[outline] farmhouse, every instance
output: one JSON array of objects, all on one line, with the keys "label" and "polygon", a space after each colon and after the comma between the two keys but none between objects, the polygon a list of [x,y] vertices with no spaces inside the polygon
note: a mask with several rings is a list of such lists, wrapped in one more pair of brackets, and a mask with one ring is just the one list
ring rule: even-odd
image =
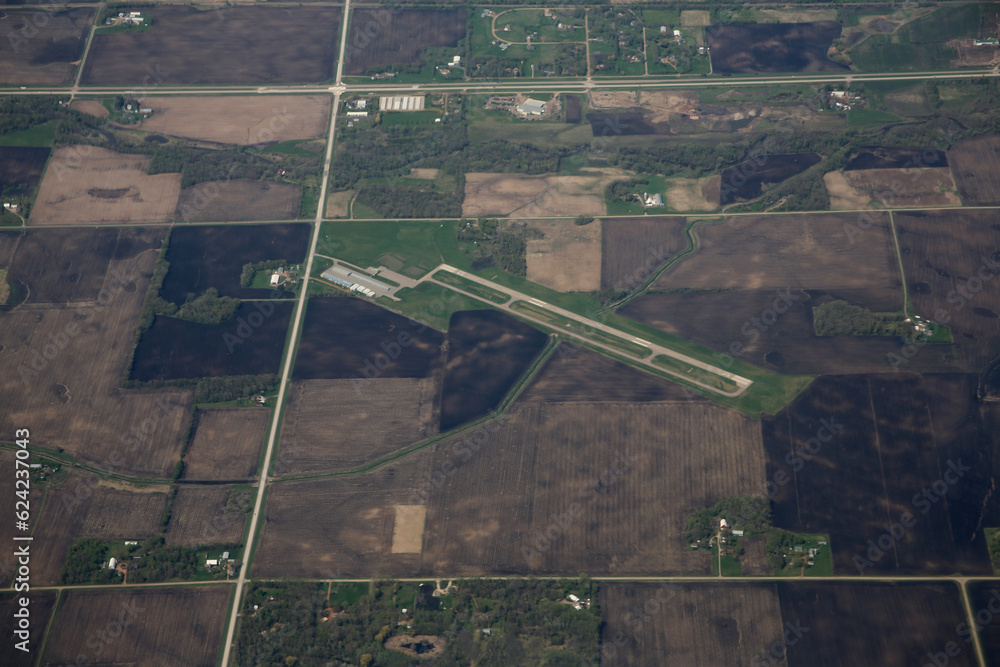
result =
[{"label": "farmhouse", "polygon": [[528,98],[526,101],[516,107],[517,112],[524,116],[540,116],[544,114],[545,110],[545,103],[534,99]]},{"label": "farmhouse", "polygon": [[644,203],[646,207],[662,207],[664,204],[662,194],[658,193],[644,193]]}]

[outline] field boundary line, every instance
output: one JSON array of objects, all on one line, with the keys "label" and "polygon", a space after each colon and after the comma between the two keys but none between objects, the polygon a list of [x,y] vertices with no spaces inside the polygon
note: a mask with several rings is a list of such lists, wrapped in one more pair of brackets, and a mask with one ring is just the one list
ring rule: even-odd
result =
[{"label": "field boundary line", "polygon": [[[236,584],[234,602],[225,630],[221,667],[228,667],[232,659],[232,652],[236,629],[239,620],[243,589],[247,581],[258,537],[262,532],[266,523],[266,514],[264,506],[271,462],[276,446],[279,427],[283,421],[281,417],[287,394],[293,361],[297,348],[297,342],[303,323],[310,281],[304,280],[302,285],[287,347],[279,390],[275,405],[275,418],[272,422],[265,450],[256,500],[245,542],[245,555]],[[333,92],[322,178],[320,182],[316,214],[314,219],[309,250],[306,260],[304,275],[310,276],[321,232],[336,137],[336,126],[341,97],[341,80],[347,41],[351,0],[345,0],[341,23],[341,37],[336,80],[337,85]]]},{"label": "field boundary line", "polygon": [[[84,50],[70,91],[70,104],[75,99],[80,87],[80,83],[90,50],[93,43],[102,9],[106,6],[104,2],[100,2],[95,5],[87,5],[96,8],[93,15],[91,28],[84,46]],[[71,6],[66,6],[64,9],[68,10]]]},{"label": "field boundary line", "polygon": [[50,635],[51,630],[59,608],[63,601],[63,589],[56,590],[56,599],[53,605],[51,613],[45,628],[42,634],[34,664],[41,665]]},{"label": "field boundary line", "polygon": [[272,484],[307,481],[326,478],[351,476],[363,474],[376,470],[392,462],[437,444],[442,441],[456,436],[495,420],[504,415],[512,404],[520,395],[525,387],[535,376],[554,353],[561,339],[551,336],[545,347],[539,353],[532,364],[527,368],[518,381],[514,384],[494,411],[474,421],[414,444],[409,445],[363,465],[345,469],[285,476],[273,479]]},{"label": "field boundary line", "polygon": [[[968,627],[976,627],[977,623],[967,588],[967,582],[956,582],[960,591],[964,609],[965,610]],[[986,667],[987,664],[981,643],[980,632],[976,631],[971,633],[978,663],[980,667]]]},{"label": "field boundary line", "polygon": [[[623,306],[636,297],[640,296],[651,288],[663,273],[674,266],[674,264],[699,250],[698,238],[695,232],[697,227],[703,224],[715,224],[727,222],[727,215],[706,218],[688,219],[682,231],[688,243],[687,247],[679,251],[659,268],[651,274],[641,287],[617,302],[604,306],[594,314],[594,318],[610,310],[614,311]],[[628,216],[632,218],[641,216]]]},{"label": "field boundary line", "polygon": [[[734,576],[719,577],[715,575],[587,575],[592,581],[649,583],[668,582],[692,582],[720,586],[733,583],[774,582],[794,584],[814,584],[818,582],[827,582],[833,585],[844,583],[894,583],[901,582],[924,583],[945,582],[964,583],[978,581],[996,581],[996,577],[941,575],[896,575],[874,576],[847,575],[839,576],[784,576],[780,575]],[[388,577],[391,581],[410,582],[427,582],[435,579],[526,580],[558,580],[563,579],[576,580],[581,575],[577,572],[560,574],[487,575],[435,573],[420,577]],[[366,583],[372,581],[374,577],[332,578],[296,577],[296,582],[309,582]],[[271,577],[262,577],[253,580],[260,582],[282,582],[288,580]]]},{"label": "field boundary line", "polygon": [[[183,580],[160,582],[148,582],[129,584],[116,583],[96,584],[75,584],[32,587],[32,590],[41,591],[95,590],[110,590],[135,589],[159,587],[235,585],[235,579],[225,580],[205,580],[199,581]],[[0,589],[0,593],[5,593],[12,590],[11,588]]]},{"label": "field boundary line", "polygon": [[910,306],[908,294],[908,289],[899,239],[896,224],[894,218],[893,210],[889,208],[889,216],[890,228],[894,242],[894,246],[899,268],[903,295],[903,309],[904,315],[908,318],[913,317]]}]

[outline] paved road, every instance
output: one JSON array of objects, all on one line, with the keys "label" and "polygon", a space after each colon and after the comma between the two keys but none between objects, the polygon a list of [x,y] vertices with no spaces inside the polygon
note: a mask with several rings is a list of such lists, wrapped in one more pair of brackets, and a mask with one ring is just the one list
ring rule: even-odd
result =
[{"label": "paved road", "polygon": [[[524,92],[561,91],[584,91],[592,89],[687,88],[711,87],[772,86],[786,84],[819,84],[876,81],[924,81],[934,79],[953,79],[995,77],[1000,76],[998,69],[978,69],[896,74],[879,73],[867,74],[813,74],[758,77],[721,77],[703,78],[646,76],[597,79],[588,81],[586,77],[572,78],[521,79],[419,84],[322,84],[259,86],[240,85],[207,87],[199,86],[158,86],[154,95],[214,95],[239,93],[284,95],[298,93],[311,95],[336,92],[356,94],[377,93],[461,92],[466,93],[490,93],[498,91]],[[0,89],[0,95],[56,95],[69,93],[74,89],[70,85],[40,88],[16,89]],[[122,86],[89,86],[80,88],[78,95],[115,95],[134,91],[134,87]]]},{"label": "paved road", "polygon": [[[260,480],[244,552],[244,560],[237,580],[235,597],[226,631],[223,656],[220,664],[224,667],[230,665],[235,633],[240,614],[242,596],[247,580],[255,545],[263,526],[261,521],[271,462],[276,447],[280,412],[283,407],[298,339],[304,316],[309,281],[305,279],[300,292],[283,368],[279,390],[260,474]],[[310,249],[307,257],[304,276],[311,275],[323,219],[336,133],[336,123],[340,106],[341,93],[335,91],[329,127],[324,164],[316,215],[313,225]],[[341,82],[349,22],[345,19],[342,23],[342,34],[337,72],[337,83]],[[343,17],[349,16],[351,0],[345,0]]]}]

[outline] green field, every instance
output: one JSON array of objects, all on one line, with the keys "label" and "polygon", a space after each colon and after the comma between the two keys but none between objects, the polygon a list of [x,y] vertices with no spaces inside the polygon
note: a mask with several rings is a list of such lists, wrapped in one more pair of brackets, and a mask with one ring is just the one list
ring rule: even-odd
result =
[{"label": "green field", "polygon": [[721,574],[723,577],[728,576],[741,576],[741,566],[739,561],[731,555],[723,555],[721,558]]},{"label": "green field", "polygon": [[[786,562],[785,567],[778,569],[773,573],[777,576],[795,576],[828,577],[833,576],[833,566],[832,553],[829,543],[829,536],[821,534],[799,534],[786,532],[786,542],[801,547],[801,551],[796,551],[794,546],[782,547],[781,551],[785,554]],[[806,564],[809,548],[818,549],[812,566]]]},{"label": "green field", "polygon": [[[543,17],[543,10],[531,9],[527,10],[504,10],[497,20],[497,38],[493,36],[492,28],[493,18],[481,17],[481,12],[475,12],[470,20],[470,58],[468,76],[475,78],[487,78],[571,76],[584,76],[587,70],[582,17],[578,20],[571,18],[578,9],[556,10],[570,14],[565,20]],[[557,30],[558,22],[582,26],[579,30]],[[525,43],[529,34],[533,35],[531,44]],[[505,25],[510,25],[510,31],[502,30]],[[500,48],[504,41],[506,48]]]},{"label": "green field", "polygon": [[56,120],[50,120],[24,130],[13,132],[0,136],[0,146],[24,146],[28,147],[37,146],[53,146],[58,123]]},{"label": "green field", "polygon": [[949,40],[980,37],[979,32],[981,16],[996,7],[988,4],[968,4],[970,5],[943,6],[931,13],[903,25],[892,34],[873,34],[848,52],[859,71],[919,71],[949,68],[956,55],[955,50],[946,44]]},{"label": "green field", "polygon": [[287,140],[262,149],[255,151],[264,154],[286,154],[304,157],[312,157],[317,155],[317,151],[310,151],[300,147],[300,145],[315,140],[307,139],[300,139],[296,140]]},{"label": "green field", "polygon": [[736,383],[704,369],[693,366],[668,355],[658,355],[652,360],[655,365],[679,374],[693,381],[711,386],[722,391],[731,392],[739,388]]},{"label": "green field", "polygon": [[876,110],[861,109],[846,112],[849,127],[854,128],[871,127],[875,127],[883,125],[888,122],[900,120],[900,117],[894,114]]},{"label": "green field", "polygon": [[468,310],[482,310],[490,307],[489,303],[469,297],[443,286],[428,282],[423,282],[413,288],[402,288],[394,294],[402,301],[393,301],[385,297],[379,297],[376,301],[379,305],[412,319],[426,324],[441,331],[447,331],[451,317],[456,312]]},{"label": "green field", "polygon": [[[506,140],[515,135],[519,141],[547,148],[556,147],[576,146],[593,141],[593,135],[590,125],[584,121],[574,124],[562,122],[562,113],[552,120],[546,119],[527,120],[515,117],[512,113],[504,110],[487,110],[483,109],[487,96],[476,96],[470,99],[466,117],[470,143],[480,143],[497,140]],[[532,98],[547,102],[552,98],[551,94],[534,94]],[[582,112],[586,113],[586,102]]]},{"label": "green field", "polygon": [[591,62],[593,75],[616,76],[644,75],[646,58],[644,52],[644,24],[632,10],[614,6],[591,8],[588,14]]},{"label": "green field", "polygon": [[432,124],[441,119],[443,112],[436,110],[429,110],[406,112],[383,112],[381,115],[381,124],[384,126],[391,126],[402,125],[406,126]]},{"label": "green field", "polygon": [[377,221],[362,223],[347,221],[324,222],[320,235],[318,250],[321,254],[337,257],[356,265],[376,267],[380,265],[414,278],[419,278],[443,263],[463,263],[464,256],[459,252],[456,231],[457,221],[437,223],[414,221]]},{"label": "green field", "polygon": [[[682,27],[675,23],[669,24],[650,25],[646,30],[647,57],[649,74],[663,75],[668,74],[707,74],[711,72],[710,58],[708,53],[699,53],[698,48],[705,45],[705,33],[703,27]],[[675,40],[672,31],[674,27],[681,31],[684,43]],[[671,32],[667,35],[660,34],[659,25],[666,25]]]},{"label": "green field", "polygon": [[502,305],[510,300],[509,296],[503,293],[448,271],[441,270],[434,273],[431,277],[436,281],[448,284],[470,294],[494,303]]},{"label": "green field", "polygon": [[[395,74],[392,78],[374,80],[377,83],[391,84],[398,83],[429,83],[462,80],[465,75],[464,58],[459,67],[450,66],[454,55],[464,56],[465,52],[464,40],[460,40],[456,47],[429,47],[422,50],[419,57],[423,64],[418,66],[415,62],[399,63],[378,67],[377,71]],[[355,75],[343,77],[345,84],[370,85],[373,81],[371,75]]]},{"label": "green field", "polygon": [[[583,42],[585,38],[584,33],[584,9],[564,9],[554,10],[532,9],[511,9],[500,11],[493,22],[496,28],[496,33],[499,38],[511,42],[526,42],[530,36],[532,42],[546,43],[551,42]],[[561,23],[564,29],[558,29]],[[509,25],[509,31],[503,29]]]},{"label": "green field", "polygon": [[651,355],[652,351],[642,345],[595,328],[558,314],[529,302],[521,301],[516,301],[511,305],[511,309],[541,321],[555,328],[584,338],[601,345],[606,345],[633,357],[642,359]]}]

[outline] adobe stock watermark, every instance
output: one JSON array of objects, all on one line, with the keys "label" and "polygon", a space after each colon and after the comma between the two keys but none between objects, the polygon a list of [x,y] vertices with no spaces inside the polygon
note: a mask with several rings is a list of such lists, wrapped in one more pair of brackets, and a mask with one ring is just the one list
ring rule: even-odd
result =
[{"label": "adobe stock watermark", "polygon": [[739,329],[744,340],[732,341],[723,353],[715,352],[712,357],[720,367],[727,370],[734,364],[736,359],[746,354],[748,346],[755,344],[763,333],[769,331],[790,308],[801,298],[802,292],[792,293],[792,287],[774,291],[776,296],[769,307],[764,309],[758,314],[746,320]]},{"label": "adobe stock watermark", "polygon": [[[981,263],[975,274],[947,292],[945,299],[950,308],[941,307],[936,310],[933,318],[928,321],[935,326],[947,326],[952,320],[954,315],[961,311],[985,289],[1000,272],[1000,249],[987,256],[981,256]],[[898,351],[887,353],[886,360],[894,371],[899,371],[901,367],[909,363],[929,341],[931,335],[921,334],[915,338],[913,342],[901,345]]]},{"label": "adobe stock watermark", "polygon": [[[96,137],[88,137],[89,143],[61,147],[54,153],[50,164],[47,170],[52,170],[60,184],[70,177],[69,171],[82,168],[86,159],[93,155],[95,148],[100,148]],[[143,97],[150,92],[160,86],[169,74],[161,71],[160,64],[153,66],[145,66],[146,74],[137,88],[126,92],[130,96]],[[97,137],[104,137],[115,129],[110,118],[105,118],[96,129]]]},{"label": "adobe stock watermark", "polygon": [[[876,201],[876,206],[870,211],[861,211],[854,222],[845,222],[842,227],[849,243],[853,245],[862,235],[870,230],[878,222],[883,219],[877,213],[882,210],[893,208],[898,198],[903,197],[904,180],[896,179],[889,184],[889,189],[873,193],[873,197]],[[934,146],[924,149],[920,155],[908,159],[903,165],[902,169],[921,169],[930,167],[940,162],[940,157],[955,140],[959,136],[955,131],[940,131],[941,136]],[[915,183],[924,173],[920,171],[913,171],[906,174],[904,178]]]},{"label": "adobe stock watermark", "polygon": [[645,627],[653,622],[657,616],[663,613],[668,607],[668,603],[676,597],[683,588],[679,583],[661,582],[654,593],[628,610],[621,619],[626,630],[617,630],[602,642],[600,653],[590,664],[595,666],[607,663],[614,660],[618,655],[630,642],[638,640]]},{"label": "adobe stock watermark", "polygon": [[[604,127],[600,130],[600,135],[596,137],[583,149],[566,159],[567,168],[561,168],[560,170],[571,174],[586,166],[592,157],[602,155],[607,151],[612,139],[625,134],[630,125],[627,121],[614,116],[604,119]],[[559,198],[563,189],[563,178],[554,178],[549,186],[544,189],[541,193],[521,207],[521,217],[548,216],[553,215],[552,210],[560,206]]]},{"label": "adobe stock watermark", "polygon": [[345,65],[351,62],[355,56],[361,55],[364,50],[381,34],[383,30],[391,24],[394,18],[402,12],[403,8],[397,5],[368,11],[369,19],[363,26],[359,23],[351,26],[349,40],[344,59]]},{"label": "adobe stock watermark", "polygon": [[[158,426],[174,414],[176,410],[187,410],[184,405],[160,398],[155,401],[151,409],[140,422],[121,435],[118,442],[123,447],[114,451],[102,461],[92,465],[101,474],[109,474],[126,468],[127,460],[125,454],[134,455],[144,443],[153,441]],[[60,492],[59,499],[66,511],[71,511],[91,496],[102,480],[98,473],[79,478],[72,490],[68,488]]]},{"label": "adobe stock watermark", "polygon": [[101,289],[91,305],[79,307],[73,313],[73,319],[68,322],[57,332],[48,334],[47,339],[27,351],[17,367],[18,375],[25,386],[29,385],[31,380],[46,371],[52,362],[59,358],[75,338],[84,332],[86,327],[94,322],[94,318],[106,311],[133,281],[133,276],[121,273],[117,267],[109,270],[109,285]]},{"label": "adobe stock watermark", "polygon": [[647,256],[645,262],[639,265],[635,270],[619,278],[612,287],[612,292],[630,294],[643,285],[665,261],[673,255],[661,244],[657,247],[647,247]]},{"label": "adobe stock watermark", "polygon": [[[428,503],[433,493],[447,484],[448,480],[462,467],[470,462],[485,444],[497,433],[507,426],[510,418],[509,413],[504,413],[489,421],[458,439],[447,448],[448,457],[432,470],[424,475],[426,479],[410,491],[409,504],[415,505]],[[584,348],[569,340],[562,340],[552,356],[560,359],[570,358]]]},{"label": "adobe stock watermark", "polygon": [[[843,429],[843,425],[836,422],[835,417],[820,419],[820,426],[813,437],[809,438],[805,443],[798,444],[793,451],[788,453],[785,457],[786,464],[792,467],[792,472],[797,473],[820,452],[824,444],[831,442],[838,433]],[[768,497],[773,499],[777,494],[780,488],[790,483],[793,478],[783,469],[775,472],[772,478],[764,483],[764,489]]]},{"label": "adobe stock watermark", "polygon": [[[875,540],[868,539],[868,548],[863,555],[856,555],[852,558],[859,575],[863,575],[867,568],[873,567],[903,539],[909,529],[917,524],[919,517],[908,510],[900,515],[899,520],[884,524],[885,532]],[[923,515],[928,514],[934,505],[941,501],[953,486],[959,482],[973,468],[963,465],[960,458],[954,461],[948,460],[946,469],[941,478],[926,486],[911,498],[911,505]]]},{"label": "adobe stock watermark", "polygon": [[411,490],[408,504],[419,505],[428,503],[433,492],[443,487],[459,468],[470,462],[475,454],[498,432],[507,426],[510,416],[506,413],[486,423],[460,438],[449,446],[448,451],[450,455],[433,470],[424,474],[425,479]]},{"label": "adobe stock watermark", "polygon": [[282,299],[270,299],[265,301],[252,301],[254,310],[245,316],[241,315],[236,318],[236,328],[232,333],[228,331],[223,334],[223,340],[229,353],[232,354],[238,346],[247,342],[264,323],[269,318],[275,313],[274,301],[286,301]]},{"label": "adobe stock watermark", "polygon": [[80,651],[70,665],[80,667],[106,662],[103,658],[108,649],[126,634],[126,630],[135,623],[140,614],[145,613],[145,607],[138,607],[135,599],[127,599],[120,604],[121,609],[116,620],[109,621],[104,627],[93,632],[86,640],[84,645],[88,652]]},{"label": "adobe stock watermark", "polygon": [[549,518],[550,523],[543,529],[532,529],[529,540],[522,545],[521,553],[530,568],[537,565],[542,555],[551,549],[584,514],[587,507],[593,504],[612,487],[631,469],[634,459],[629,452],[619,451],[610,466],[597,477],[589,482],[582,488],[577,501],[572,502],[564,513],[553,513]]},{"label": "adobe stock watermark", "polygon": [[[990,590],[990,596],[985,606],[977,610],[973,616],[973,624],[964,621],[956,625],[955,632],[963,641],[967,645],[974,641],[974,633],[979,633],[986,627],[992,624],[1000,612],[1000,591],[994,588]],[[945,667],[950,664],[952,658],[959,656],[965,650],[962,645],[954,641],[948,641],[939,652],[930,651],[926,653],[929,661],[924,663],[922,667]]]},{"label": "adobe stock watermark", "polygon": [[808,626],[802,625],[800,620],[786,622],[784,631],[780,639],[775,640],[769,647],[752,658],[751,667],[772,667],[786,664],[786,656],[788,648],[796,645],[810,629]]},{"label": "adobe stock watermark", "polygon": [[[37,4],[43,6],[40,10],[32,13],[21,27],[10,30],[6,36],[11,49],[14,54],[18,54],[23,46],[37,37],[53,18],[62,8],[56,0],[45,0]],[[17,8],[7,6],[8,10]]]},{"label": "adobe stock watermark", "polygon": [[[198,215],[204,211],[211,203],[230,189],[234,178],[234,172],[239,169],[239,164],[232,163],[227,167],[218,169],[210,174],[207,180],[191,187],[194,192],[190,202],[186,201],[179,206],[180,216],[184,222],[188,222],[198,219]],[[271,115],[264,126],[257,130],[252,131],[248,137],[248,145],[254,145],[270,143],[274,140],[278,133],[289,126],[295,115],[287,110],[287,105],[280,109],[273,107],[271,111]]]},{"label": "adobe stock watermark", "polygon": [[367,381],[379,378],[400,359],[404,352],[416,342],[415,336],[420,336],[430,327],[421,320],[439,317],[449,311],[453,303],[462,298],[461,294],[442,287],[437,297],[413,316],[408,318],[408,324],[414,331],[401,331],[395,335],[380,342],[379,347],[380,351],[366,358],[360,369],[350,375],[355,392],[359,397],[365,393]]}]

